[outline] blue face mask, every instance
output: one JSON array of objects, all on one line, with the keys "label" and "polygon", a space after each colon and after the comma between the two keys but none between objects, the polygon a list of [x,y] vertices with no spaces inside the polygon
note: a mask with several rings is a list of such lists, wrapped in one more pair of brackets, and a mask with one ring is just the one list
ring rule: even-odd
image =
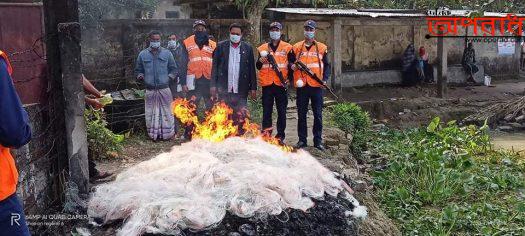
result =
[{"label": "blue face mask", "polygon": [[156,49],[160,47],[161,46],[161,42],[150,42],[150,47]]},{"label": "blue face mask", "polygon": [[315,36],[315,31],[304,31],[304,33],[305,37],[309,39],[313,39]]},{"label": "blue face mask", "polygon": [[232,43],[239,43],[241,39],[241,36],[237,35],[230,34],[230,39]]}]

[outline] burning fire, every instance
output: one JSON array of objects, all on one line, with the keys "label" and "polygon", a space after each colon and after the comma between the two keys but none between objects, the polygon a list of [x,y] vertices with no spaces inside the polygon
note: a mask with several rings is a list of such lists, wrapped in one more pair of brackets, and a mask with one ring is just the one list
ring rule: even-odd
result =
[{"label": "burning fire", "polygon": [[[178,98],[172,104],[172,109],[174,114],[180,121],[186,125],[193,125],[192,137],[208,140],[214,142],[219,142],[224,140],[227,138],[235,136],[240,133],[237,126],[236,126],[231,118],[234,110],[224,103],[220,102],[215,104],[211,111],[206,112],[206,117],[203,122],[199,122],[198,116],[196,114],[196,106],[186,99]],[[266,142],[279,146],[285,151],[291,152],[293,148],[289,146],[281,144],[279,139],[271,136],[271,132],[261,132],[260,128],[257,124],[250,122],[249,118],[245,118],[245,121],[243,127],[244,132],[243,137],[252,138],[260,137]]]}]

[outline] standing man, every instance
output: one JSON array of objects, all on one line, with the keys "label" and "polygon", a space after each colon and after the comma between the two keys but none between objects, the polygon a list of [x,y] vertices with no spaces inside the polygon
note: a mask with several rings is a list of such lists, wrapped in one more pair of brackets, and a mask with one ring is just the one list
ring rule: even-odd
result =
[{"label": "standing man", "polygon": [[462,65],[466,71],[468,76],[467,81],[469,83],[477,83],[474,79],[474,74],[478,72],[478,68],[476,64],[475,53],[472,42],[469,42],[467,47],[465,48],[462,59]]},{"label": "standing man", "polygon": [[305,40],[299,42],[294,45],[291,58],[294,59],[290,61],[298,61],[304,63],[312,72],[316,74],[318,78],[322,80],[323,84],[320,83],[303,71],[298,68],[295,64],[290,67],[294,72],[294,83],[297,89],[298,128],[299,141],[296,145],[296,148],[302,148],[307,146],[307,115],[309,102],[311,102],[314,118],[313,132],[314,138],[314,146],[321,151],[325,149],[322,143],[322,128],[323,91],[322,87],[330,76],[331,72],[331,67],[328,60],[328,53],[326,45],[315,40],[316,22],[312,20],[307,20],[304,25],[304,32]]},{"label": "standing man", "polygon": [[140,52],[137,59],[135,71],[138,80],[144,81],[146,87],[145,102],[145,111],[146,125],[149,137],[154,140],[166,140],[171,139],[174,135],[174,116],[171,111],[171,104],[173,97],[169,86],[171,81],[176,79],[176,65],[173,56],[169,50],[161,47],[161,34],[157,31],[153,31],[149,33],[149,47]]},{"label": "standing man", "polygon": [[181,39],[180,41],[174,32],[168,37],[167,48],[172,54],[174,58],[175,62],[177,66],[176,79],[170,81],[170,89],[172,93],[174,100],[175,98],[184,97],[182,93],[187,93],[188,91],[186,84],[181,84],[181,81],[187,81],[180,78],[186,74],[188,60],[187,55],[186,49]]},{"label": "standing man", "polygon": [[190,96],[195,96],[195,101],[197,105],[203,99],[204,101],[206,109],[210,109],[212,105],[210,91],[210,82],[212,70],[213,53],[216,47],[216,43],[214,41],[210,40],[206,29],[206,23],[202,20],[196,20],[193,25],[194,35],[191,36],[184,40],[184,44],[187,54],[187,69],[183,76],[183,83],[187,85],[187,89],[190,90]]},{"label": "standing man", "polygon": [[[285,137],[286,119],[286,112],[288,101],[287,89],[289,62],[288,57],[292,49],[292,45],[281,40],[281,35],[282,25],[278,22],[274,22],[270,24],[270,33],[271,42],[263,44],[257,48],[259,55],[259,59],[256,64],[256,66],[259,71],[259,83],[262,88],[263,119],[262,124],[263,131],[271,134],[272,130],[272,121],[273,105],[275,100],[278,117],[277,120],[277,132],[276,137],[280,139],[282,143]],[[264,55],[266,54],[270,55],[274,58],[274,62],[278,69],[274,68],[270,63],[268,59],[270,56]]]},{"label": "standing man", "polygon": [[211,86],[210,92],[212,97],[220,99],[230,106],[234,111],[234,115],[233,120],[239,127],[240,134],[244,133],[242,127],[246,113],[247,99],[248,95],[255,100],[257,86],[255,70],[255,62],[253,50],[251,45],[241,40],[242,36],[242,29],[240,24],[234,23],[230,27],[230,40],[226,40],[219,43],[213,55],[213,64]]},{"label": "standing man", "polygon": [[29,124],[28,114],[24,109],[14,87],[11,77],[12,69],[6,54],[0,50],[0,143],[0,235],[30,235],[29,230],[26,224],[23,207],[16,194],[16,187],[18,180],[18,173],[15,165],[15,161],[10,152],[10,148],[18,148],[28,143],[31,138],[31,130]]},{"label": "standing man", "polygon": [[[177,68],[176,79],[170,81],[170,89],[172,93],[173,99],[182,98],[186,97],[188,90],[187,86],[185,82],[187,66],[188,61],[186,49],[182,40],[179,40],[175,33],[174,33],[169,36],[168,40],[167,47],[173,55]],[[178,132],[181,124],[179,120],[175,117],[174,127],[175,133],[176,138],[178,138]],[[181,84],[183,80],[185,84]],[[181,78],[184,76],[184,79]]]},{"label": "standing man", "polygon": [[[194,102],[197,107],[201,100],[204,100],[205,108],[206,110],[211,108],[212,104],[210,92],[210,80],[212,77],[212,69],[213,53],[216,47],[216,43],[209,38],[206,28],[206,23],[202,20],[196,20],[193,25],[194,34],[183,41],[186,50],[187,58],[185,65],[187,65],[187,69],[181,77],[181,84],[187,87],[182,89],[186,91],[190,90],[187,97]],[[191,139],[191,132],[193,127],[187,125],[185,132],[185,139]]]}]

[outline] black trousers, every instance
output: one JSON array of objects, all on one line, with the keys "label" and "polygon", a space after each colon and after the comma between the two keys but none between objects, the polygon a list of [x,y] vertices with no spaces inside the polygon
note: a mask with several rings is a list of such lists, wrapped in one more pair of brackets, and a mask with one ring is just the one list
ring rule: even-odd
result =
[{"label": "black trousers", "polygon": [[286,120],[286,111],[288,103],[288,96],[286,91],[284,87],[273,84],[272,85],[263,87],[262,90],[262,94],[263,116],[262,125],[263,131],[267,130],[272,128],[272,122],[273,106],[275,101],[277,113],[277,133],[276,137],[284,140],[285,136]]},{"label": "black trousers", "polygon": [[211,109],[212,105],[210,90],[210,80],[209,80],[204,77],[195,80],[195,90],[189,91],[188,96],[187,98],[190,99],[194,98],[195,104],[199,104],[201,100],[204,100],[206,110]]},{"label": "black trousers", "polygon": [[[207,111],[211,109],[213,105],[212,103],[210,89],[210,80],[205,78],[206,77],[202,77],[200,78],[195,80],[195,90],[193,90],[189,91],[187,95],[187,99],[193,102],[196,106],[198,109],[198,103],[199,105],[201,100],[205,101],[204,102],[206,112]],[[185,132],[184,134],[186,138],[191,139],[191,134],[194,128],[193,125],[189,125],[185,127]]]},{"label": "black trousers", "polygon": [[323,98],[323,89],[320,87],[311,87],[307,85],[301,88],[297,88],[297,98],[298,120],[298,133],[299,141],[307,143],[307,115],[309,102],[311,101],[311,107],[313,112],[314,118],[313,130],[314,140],[314,145],[322,144],[322,131],[323,127],[322,120]]},{"label": "black trousers", "polygon": [[219,94],[219,100],[224,102],[230,107],[233,109],[233,117],[232,117],[234,125],[238,126],[238,135],[243,135],[244,131],[243,126],[245,122],[245,118],[247,117],[247,96],[239,95],[241,94],[229,93],[221,93],[223,94]]}]

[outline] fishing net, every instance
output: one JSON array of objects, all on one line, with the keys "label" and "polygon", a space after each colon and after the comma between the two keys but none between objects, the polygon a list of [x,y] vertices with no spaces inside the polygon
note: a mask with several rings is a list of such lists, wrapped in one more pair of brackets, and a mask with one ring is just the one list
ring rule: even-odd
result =
[{"label": "fishing net", "polygon": [[306,151],[289,152],[283,151],[280,147],[264,142],[261,138],[249,139],[235,137],[219,142],[196,140],[173,148],[170,152],[161,154],[150,160],[140,163],[118,175],[115,181],[98,186],[95,190],[89,202],[88,211],[89,216],[104,224],[121,219],[125,220],[122,228],[118,231],[118,235],[139,235],[145,233],[179,234],[183,229],[200,230],[208,229],[220,223],[227,211],[240,217],[265,217],[269,215],[277,215],[287,208],[299,209],[305,211],[313,206],[312,198],[322,199],[325,194],[336,196],[343,188],[340,180]]}]

